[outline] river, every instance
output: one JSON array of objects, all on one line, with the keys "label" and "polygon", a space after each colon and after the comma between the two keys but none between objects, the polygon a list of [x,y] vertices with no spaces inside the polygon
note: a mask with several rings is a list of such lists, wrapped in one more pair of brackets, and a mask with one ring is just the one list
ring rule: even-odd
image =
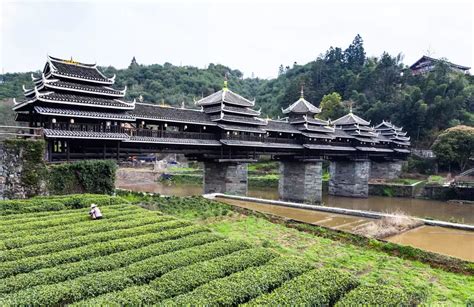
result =
[{"label": "river", "polygon": [[[474,224],[474,205],[450,203],[439,201],[408,198],[404,198],[371,196],[365,199],[359,198],[352,198],[332,196],[324,194],[323,199],[324,204],[328,206],[369,211],[373,211],[386,213],[401,212],[413,216],[460,223]],[[155,182],[148,182],[134,183],[118,181],[117,187],[137,191],[159,193],[165,195],[187,196],[198,195],[202,195],[203,189],[201,185],[189,184],[166,184]],[[248,196],[266,199],[278,200],[278,192],[277,188],[261,188],[249,187]]]}]

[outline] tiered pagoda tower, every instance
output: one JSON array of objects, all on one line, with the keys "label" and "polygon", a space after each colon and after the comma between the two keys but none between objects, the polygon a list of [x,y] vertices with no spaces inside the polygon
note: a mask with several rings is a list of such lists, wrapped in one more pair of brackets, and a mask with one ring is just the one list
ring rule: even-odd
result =
[{"label": "tiered pagoda tower", "polygon": [[408,147],[411,145],[410,141],[410,137],[406,136],[407,132],[404,132],[402,127],[398,127],[394,125],[390,122],[383,121],[379,125],[375,126],[375,130],[383,137],[387,139],[392,143],[395,144],[394,149],[395,151],[403,153],[409,153]]}]

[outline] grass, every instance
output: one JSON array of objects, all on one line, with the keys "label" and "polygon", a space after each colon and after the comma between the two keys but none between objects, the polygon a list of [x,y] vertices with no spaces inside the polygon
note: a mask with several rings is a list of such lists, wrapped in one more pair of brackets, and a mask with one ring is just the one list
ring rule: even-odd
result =
[{"label": "grass", "polygon": [[429,184],[437,184],[442,185],[444,182],[444,177],[437,175],[430,175],[427,180]]},{"label": "grass", "polygon": [[221,216],[216,213],[215,208],[210,214],[205,207],[199,207],[193,210],[192,218],[185,210],[180,213],[174,208],[172,213],[163,208],[165,212],[196,221],[229,238],[240,240],[270,248],[285,256],[300,256],[317,266],[327,268],[336,268],[350,272],[358,276],[361,282],[370,285],[390,285],[414,293],[426,293],[426,304],[433,304],[463,305],[474,292],[474,277],[450,272],[434,268],[418,261],[405,260],[379,251],[309,234],[280,224],[273,223],[265,219],[226,211],[225,215]]}]

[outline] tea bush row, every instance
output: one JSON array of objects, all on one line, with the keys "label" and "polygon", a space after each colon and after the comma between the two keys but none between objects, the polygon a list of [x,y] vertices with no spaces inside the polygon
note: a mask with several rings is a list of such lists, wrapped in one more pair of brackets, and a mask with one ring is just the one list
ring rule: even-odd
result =
[{"label": "tea bush row", "polygon": [[127,250],[101,257],[97,257],[71,263],[67,263],[26,273],[20,274],[3,279],[0,285],[0,293],[6,293],[13,292],[38,285],[46,285],[60,282],[86,275],[90,273],[117,269],[145,259],[174,251],[223,239],[220,235],[213,234],[208,232],[202,232],[191,234],[185,231],[183,236],[166,241],[151,244]]}]

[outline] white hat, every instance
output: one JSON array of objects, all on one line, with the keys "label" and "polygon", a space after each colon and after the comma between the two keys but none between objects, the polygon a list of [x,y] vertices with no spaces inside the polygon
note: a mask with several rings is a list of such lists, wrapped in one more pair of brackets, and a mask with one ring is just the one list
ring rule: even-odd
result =
[{"label": "white hat", "polygon": [[95,208],[96,206],[96,204],[91,204],[91,208]]}]

